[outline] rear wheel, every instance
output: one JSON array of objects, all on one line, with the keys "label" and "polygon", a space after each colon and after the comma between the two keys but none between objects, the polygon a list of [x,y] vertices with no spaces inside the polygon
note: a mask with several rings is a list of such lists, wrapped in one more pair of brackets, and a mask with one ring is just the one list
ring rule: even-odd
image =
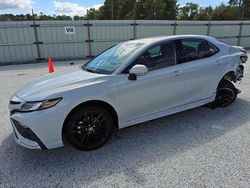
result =
[{"label": "rear wheel", "polygon": [[228,80],[224,80],[226,79],[222,80],[218,87],[217,92],[215,99],[215,101],[211,104],[210,105],[214,107],[224,108],[230,105],[235,101],[237,97],[238,91],[232,83]]},{"label": "rear wheel", "polygon": [[98,148],[102,146],[111,138],[113,130],[114,124],[113,119],[110,113],[104,109],[100,107],[85,107],[77,110],[70,116],[66,123],[66,138],[69,143],[70,144],[77,149],[85,151],[93,150]]}]

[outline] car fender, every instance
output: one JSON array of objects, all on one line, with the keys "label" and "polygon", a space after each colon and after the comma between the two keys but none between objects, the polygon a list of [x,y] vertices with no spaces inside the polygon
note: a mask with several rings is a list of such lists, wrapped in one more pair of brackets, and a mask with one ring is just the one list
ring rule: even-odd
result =
[{"label": "car fender", "polygon": [[[111,80],[109,83],[109,81],[104,83],[99,83],[99,85],[94,85],[96,86],[91,85],[83,88],[79,88],[75,89],[74,93],[72,96],[72,91],[69,93],[64,93],[65,100],[66,104],[64,104],[65,109],[64,120],[65,121],[70,112],[78,106],[84,103],[94,101],[98,101],[103,102],[111,106],[115,111],[118,117],[118,121],[120,119],[119,116],[118,95],[118,90],[115,82]],[[94,88],[99,88],[98,91]]]}]

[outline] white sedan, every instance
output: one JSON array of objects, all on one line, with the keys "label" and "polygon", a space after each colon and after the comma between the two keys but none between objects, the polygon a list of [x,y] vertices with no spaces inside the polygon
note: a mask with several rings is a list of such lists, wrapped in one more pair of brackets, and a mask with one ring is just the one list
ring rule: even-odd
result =
[{"label": "white sedan", "polygon": [[242,80],[244,70],[241,50],[223,43],[212,37],[195,35],[177,36],[156,37],[123,42],[108,49],[84,65],[77,71],[64,74],[53,74],[45,76],[26,86],[12,96],[9,105],[11,113],[10,119],[14,130],[14,136],[17,143],[31,149],[49,149],[61,147],[67,142],[79,150],[94,150],[105,144],[111,137],[114,129],[119,129],[164,116],[200,106],[206,105],[212,108],[221,107],[226,107],[234,102],[239,92],[232,83]]}]

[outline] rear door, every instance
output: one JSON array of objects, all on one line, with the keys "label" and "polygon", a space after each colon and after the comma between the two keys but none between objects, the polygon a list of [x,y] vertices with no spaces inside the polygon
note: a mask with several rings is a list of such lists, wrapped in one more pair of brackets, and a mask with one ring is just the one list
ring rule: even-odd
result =
[{"label": "rear door", "polygon": [[216,64],[218,57],[217,53],[218,49],[213,45],[206,40],[194,38],[184,39],[176,41],[177,64],[182,64],[183,73],[183,77],[185,80],[185,103],[190,103],[209,98],[214,94],[216,90],[216,86],[218,79],[217,69]]}]

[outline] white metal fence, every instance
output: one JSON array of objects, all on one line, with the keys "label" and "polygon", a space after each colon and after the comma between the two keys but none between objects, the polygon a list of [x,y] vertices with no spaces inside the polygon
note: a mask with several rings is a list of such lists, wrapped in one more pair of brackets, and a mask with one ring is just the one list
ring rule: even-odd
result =
[{"label": "white metal fence", "polygon": [[85,57],[96,55],[105,49],[119,42],[136,38],[141,38],[153,36],[183,34],[194,34],[211,35],[229,44],[250,47],[250,21],[174,21],[130,20],[85,20],[83,21],[36,21],[0,22],[0,64],[23,62],[39,62],[45,60],[50,55],[55,59],[81,59]]}]

